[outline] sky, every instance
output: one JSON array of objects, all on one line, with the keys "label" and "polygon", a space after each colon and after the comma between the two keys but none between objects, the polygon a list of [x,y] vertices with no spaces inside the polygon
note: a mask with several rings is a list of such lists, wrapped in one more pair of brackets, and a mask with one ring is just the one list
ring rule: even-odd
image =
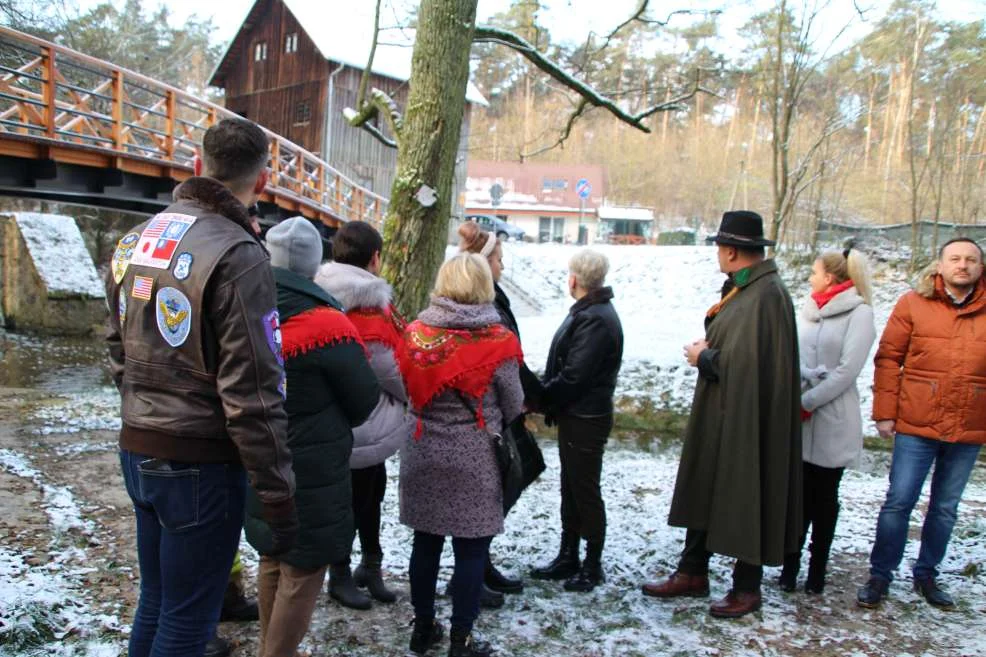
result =
[{"label": "sky", "polygon": [[[554,40],[577,42],[584,41],[589,32],[606,33],[633,13],[640,0],[544,0],[540,20],[551,32]],[[852,23],[848,31],[836,44],[845,43],[866,33],[891,4],[891,0],[801,0],[807,3],[819,2],[828,6],[823,10],[819,40],[827,46],[846,25]],[[217,27],[215,38],[216,42],[226,42],[233,37],[254,0],[226,0],[222,2],[204,3],[200,0],[167,0],[166,4],[178,22],[193,14],[203,18],[211,17]],[[683,0],[679,2],[663,0],[651,4],[661,8],[717,9],[723,11],[719,18],[724,48],[736,40],[736,30],[753,15],[774,5],[773,0]],[[986,0],[939,0],[939,11],[943,18],[951,20],[968,20],[986,16]],[[420,0],[384,0],[381,25],[393,25],[412,8],[418,4]],[[323,5],[328,16],[338,6],[372,16],[374,0],[300,0]],[[510,0],[479,0],[477,17],[481,21],[511,6]],[[74,0],[82,10],[100,4],[101,0]],[[857,15],[856,7],[863,10],[864,20]],[[149,6],[153,6],[156,0],[143,0]]]}]

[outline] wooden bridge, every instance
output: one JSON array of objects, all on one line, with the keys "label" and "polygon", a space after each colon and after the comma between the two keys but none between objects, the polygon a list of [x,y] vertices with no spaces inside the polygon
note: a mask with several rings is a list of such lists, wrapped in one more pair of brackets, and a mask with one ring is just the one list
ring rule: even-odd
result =
[{"label": "wooden bridge", "polygon": [[[192,175],[192,162],[208,126],[235,113],[169,85],[29,35],[0,27],[0,194],[31,197],[153,213],[168,205],[173,186]],[[271,178],[260,203],[265,216],[301,214],[333,226],[353,219],[381,225],[389,201],[351,181],[323,160],[290,141],[268,131],[271,142]]]}]

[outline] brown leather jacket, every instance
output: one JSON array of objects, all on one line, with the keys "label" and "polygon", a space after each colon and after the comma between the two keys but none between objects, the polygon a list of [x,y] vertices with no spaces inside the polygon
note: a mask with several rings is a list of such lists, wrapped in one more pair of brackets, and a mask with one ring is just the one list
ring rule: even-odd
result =
[{"label": "brown leather jacket", "polygon": [[293,496],[294,484],[291,457],[286,444],[287,418],[283,406],[284,379],[274,281],[266,251],[252,232],[246,208],[221,183],[209,178],[193,177],[174,191],[174,204],[120,239],[107,279],[107,297],[111,310],[107,337],[112,375],[122,395],[120,447],[139,454],[184,462],[242,462],[251,482],[264,504],[283,502]]},{"label": "brown leather jacket", "polygon": [[896,432],[949,442],[986,444],[986,281],[980,280],[970,298],[959,307],[947,296],[941,276],[932,272],[924,277],[916,290],[906,293],[896,305],[881,338],[875,360],[873,420],[896,420]]}]

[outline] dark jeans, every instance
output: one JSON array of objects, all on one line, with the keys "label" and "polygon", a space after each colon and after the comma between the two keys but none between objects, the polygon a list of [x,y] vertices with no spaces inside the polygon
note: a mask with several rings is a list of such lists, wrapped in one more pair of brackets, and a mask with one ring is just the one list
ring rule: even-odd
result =
[{"label": "dark jeans", "polygon": [[[707,576],[709,563],[712,553],[706,550],[706,544],[707,532],[689,529],[686,533],[685,546],[679,561],[678,571],[690,575]],[[734,566],[733,577],[733,590],[740,592],[759,592],[761,584],[763,571],[762,565],[755,565],[737,559]]]},{"label": "dark jeans", "polygon": [[[451,623],[452,629],[470,632],[479,612],[480,596],[488,550],[492,537],[469,538],[453,537],[452,544],[455,558],[451,590],[453,601]],[[441,554],[446,537],[415,530],[410,563],[411,600],[416,619],[427,620],[434,619],[436,587]]]},{"label": "dark jeans", "polygon": [[799,543],[799,553],[806,540],[809,528],[811,528],[811,543],[810,550],[812,562],[815,568],[824,568],[827,563],[840,509],[839,498],[839,487],[845,468],[828,468],[805,462],[803,462],[803,501],[804,507],[803,520],[804,524]]},{"label": "dark jeans", "polygon": [[136,517],[138,558],[140,573],[140,595],[129,644],[129,657],[195,657],[203,654],[206,643],[214,634],[243,522],[246,479],[243,468],[238,464],[188,463],[155,459],[121,450],[120,457],[126,489],[133,502]]},{"label": "dark jeans", "polygon": [[929,503],[922,530],[919,556],[913,567],[914,579],[937,577],[937,568],[944,557],[957,516],[957,507],[980,450],[980,445],[952,443],[897,433],[895,438],[890,475],[890,486],[878,518],[876,537],[871,554],[871,576],[890,581],[903,556],[911,513],[918,499],[930,468],[934,465]]},{"label": "dark jeans", "polygon": [[563,531],[570,532],[592,542],[604,542],[606,529],[605,505],[601,492],[601,477],[603,456],[606,442],[613,425],[612,415],[591,418],[561,415],[557,418],[559,451],[561,467],[561,518]]},{"label": "dark jeans", "polygon": [[381,463],[370,467],[351,470],[352,497],[355,525],[359,537],[362,553],[364,558],[370,555],[383,555],[380,543],[381,507],[385,494],[387,483],[387,474],[385,464]]}]

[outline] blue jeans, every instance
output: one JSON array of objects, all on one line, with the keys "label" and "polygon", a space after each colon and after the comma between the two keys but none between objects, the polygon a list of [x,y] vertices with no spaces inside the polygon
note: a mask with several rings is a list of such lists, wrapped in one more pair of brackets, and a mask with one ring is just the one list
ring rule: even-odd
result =
[{"label": "blue jeans", "polygon": [[934,578],[938,575],[937,567],[943,559],[957,516],[957,507],[980,450],[980,445],[952,443],[897,433],[895,438],[890,476],[890,486],[878,519],[875,542],[871,554],[871,576],[891,582],[893,572],[901,562],[907,538],[910,515],[920,495],[922,486],[933,463],[934,468],[928,509],[922,531],[919,556],[913,568],[914,579]]},{"label": "blue jeans", "polygon": [[121,450],[120,457],[125,485],[133,503],[136,517],[138,558],[140,571],[140,595],[129,644],[129,657],[196,657],[203,655],[205,644],[214,634],[243,522],[246,481],[244,470],[240,464],[186,463],[157,459]]},{"label": "blue jeans", "polygon": [[[492,537],[470,538],[453,537],[452,542],[455,559],[451,590],[453,601],[451,627],[458,631],[469,632],[479,614],[480,598],[485,566]],[[442,550],[446,537],[415,530],[409,569],[412,604],[417,620],[435,619],[435,592]]]}]

